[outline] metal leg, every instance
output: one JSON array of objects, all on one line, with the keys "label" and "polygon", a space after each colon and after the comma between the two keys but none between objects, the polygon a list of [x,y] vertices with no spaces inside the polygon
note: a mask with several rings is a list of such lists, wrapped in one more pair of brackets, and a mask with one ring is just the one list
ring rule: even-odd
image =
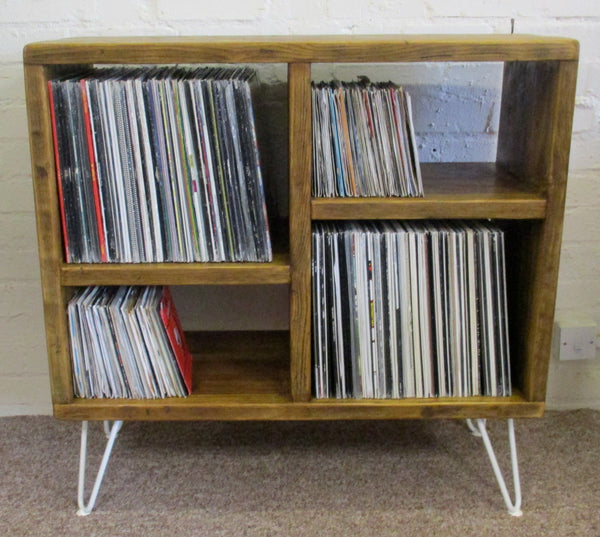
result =
[{"label": "metal leg", "polygon": [[482,438],[503,498],[510,514],[514,516],[522,516],[521,505],[521,490],[514,427],[514,423],[513,419],[508,419],[508,431],[513,480],[515,499],[514,503],[512,502],[499,466],[487,432],[485,419],[477,419],[477,430],[473,425],[471,420],[467,420],[467,424],[474,435]]},{"label": "metal leg", "polygon": [[82,425],[78,488],[78,508],[77,515],[84,516],[90,514],[94,507],[97,497],[115,441],[118,434],[123,424],[123,421],[115,421],[111,428],[106,420],[104,423],[104,430],[108,440],[105,449],[98,473],[95,481],[89,501],[86,506],[84,499],[85,477],[87,449],[88,422],[83,420]]}]

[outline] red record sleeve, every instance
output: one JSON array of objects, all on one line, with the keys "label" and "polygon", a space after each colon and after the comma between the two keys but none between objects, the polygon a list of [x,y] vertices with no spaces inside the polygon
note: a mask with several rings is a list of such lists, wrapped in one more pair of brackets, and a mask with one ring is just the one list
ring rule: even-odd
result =
[{"label": "red record sleeve", "polygon": [[168,287],[164,287],[159,308],[160,316],[164,326],[183,379],[189,395],[192,389],[192,356],[189,350],[172,297]]}]

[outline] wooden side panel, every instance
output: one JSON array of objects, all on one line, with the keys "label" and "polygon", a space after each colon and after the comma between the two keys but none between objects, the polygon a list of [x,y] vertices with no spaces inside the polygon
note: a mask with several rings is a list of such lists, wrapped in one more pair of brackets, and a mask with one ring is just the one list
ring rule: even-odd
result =
[{"label": "wooden side panel", "polygon": [[513,347],[519,367],[519,383],[526,398],[531,401],[544,401],[550,355],[560,251],[577,70],[577,61],[509,63],[505,65],[498,151],[498,162],[504,165],[518,178],[533,185],[547,199],[546,218],[519,233],[519,253],[512,253],[513,271],[510,279],[511,327]]},{"label": "wooden side panel", "polygon": [[310,272],[311,260],[311,223],[310,208],[312,147],[311,142],[311,88],[310,83],[311,65],[307,63],[291,63],[288,68],[289,100],[289,158],[290,174],[289,178],[290,248],[291,278],[290,319],[291,383],[292,398],[296,401],[308,401],[311,393],[311,276]]},{"label": "wooden side panel", "polygon": [[506,63],[504,68],[502,98],[497,155],[498,162],[521,181],[527,183],[544,193],[552,179],[550,166],[552,160],[549,156],[553,136],[552,129],[555,119],[552,110],[555,104],[559,61],[549,62],[514,62]]},{"label": "wooden side panel", "polygon": [[48,73],[44,67],[25,65],[25,84],[27,104],[33,181],[44,310],[47,346],[50,371],[52,398],[54,403],[67,403],[73,400],[73,393],[69,349],[69,340],[66,313],[66,292],[61,286],[60,268],[63,259],[60,216],[59,211],[47,87]]}]

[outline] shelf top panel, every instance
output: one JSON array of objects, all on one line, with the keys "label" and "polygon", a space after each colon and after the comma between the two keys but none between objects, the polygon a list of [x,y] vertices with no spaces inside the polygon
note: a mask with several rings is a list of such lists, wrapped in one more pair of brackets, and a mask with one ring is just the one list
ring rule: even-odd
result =
[{"label": "shelf top panel", "polygon": [[568,38],[521,35],[488,34],[484,35],[390,35],[368,36],[250,36],[180,37],[106,37],[72,38],[28,44],[23,50],[24,64],[50,65],[85,64],[148,64],[209,62],[214,63],[234,63],[341,62],[346,63],[456,61],[525,61],[578,60],[579,42]]}]

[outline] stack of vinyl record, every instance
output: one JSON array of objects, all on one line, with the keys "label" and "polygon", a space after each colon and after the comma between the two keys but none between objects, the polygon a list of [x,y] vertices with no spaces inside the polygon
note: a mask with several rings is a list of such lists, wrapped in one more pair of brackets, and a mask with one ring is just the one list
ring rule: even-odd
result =
[{"label": "stack of vinyl record", "polygon": [[133,287],[88,287],[75,294],[68,304],[68,317],[71,340],[74,391],[76,397],[95,398],[156,398],[188,395],[191,391],[191,376],[192,360],[168,287]]},{"label": "stack of vinyl record", "polygon": [[338,82],[313,84],[312,93],[313,157],[313,197],[386,197],[390,196],[423,197],[423,188],[412,120],[410,96],[400,87],[392,83],[371,83],[364,80],[350,83]]},{"label": "stack of vinyl record", "polygon": [[504,236],[502,230],[486,223],[437,222],[429,223],[387,222],[341,223],[315,223],[312,239],[313,259],[313,346],[315,395],[319,398],[382,398],[487,396],[506,396],[511,394],[504,255]]},{"label": "stack of vinyl record", "polygon": [[56,164],[66,262],[271,261],[271,248],[250,88],[253,72],[249,69],[151,67],[147,68],[108,68],[85,72],[49,82]]}]

